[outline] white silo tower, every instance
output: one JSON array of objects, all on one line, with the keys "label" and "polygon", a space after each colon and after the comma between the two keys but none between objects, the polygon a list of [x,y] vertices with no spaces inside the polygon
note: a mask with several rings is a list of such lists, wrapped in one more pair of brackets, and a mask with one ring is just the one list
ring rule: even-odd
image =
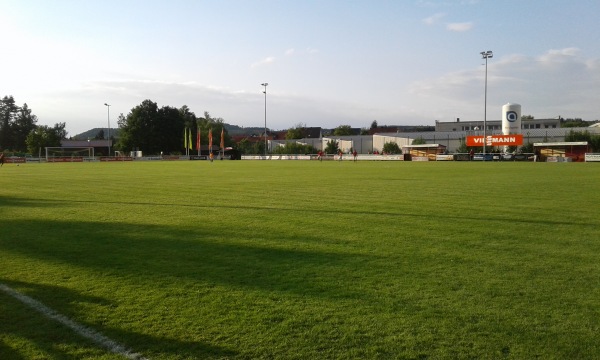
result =
[{"label": "white silo tower", "polygon": [[506,103],[502,108],[502,132],[504,135],[515,134],[521,134],[521,104]]}]

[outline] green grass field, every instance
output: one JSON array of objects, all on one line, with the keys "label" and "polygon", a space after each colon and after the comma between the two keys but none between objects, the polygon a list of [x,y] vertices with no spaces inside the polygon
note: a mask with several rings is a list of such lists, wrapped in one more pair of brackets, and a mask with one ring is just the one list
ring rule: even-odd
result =
[{"label": "green grass field", "polygon": [[[154,162],[4,165],[0,170],[0,283],[32,298],[63,315],[114,340],[151,359],[359,359],[515,358],[598,359],[600,350],[600,165],[587,163],[335,162],[297,161]],[[117,359],[122,358],[0,291],[0,359]]]}]

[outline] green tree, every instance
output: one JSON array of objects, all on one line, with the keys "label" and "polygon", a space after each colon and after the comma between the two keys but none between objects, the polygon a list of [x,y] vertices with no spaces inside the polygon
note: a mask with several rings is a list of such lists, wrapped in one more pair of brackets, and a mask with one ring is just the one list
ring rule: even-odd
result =
[{"label": "green tree", "polygon": [[334,130],[333,134],[336,136],[349,136],[354,134],[350,125],[341,125],[334,129]]},{"label": "green tree", "polygon": [[591,137],[591,134],[587,131],[578,131],[570,130],[565,136],[565,142],[570,142],[589,141]]},{"label": "green tree", "polygon": [[520,152],[525,153],[533,153],[533,143],[528,142],[528,143],[521,146],[520,148]]},{"label": "green tree", "polygon": [[562,119],[561,123],[561,127],[565,128],[570,127],[586,127],[592,124],[594,122],[590,121],[585,121],[580,118],[569,118],[565,119]]},{"label": "green tree", "polygon": [[104,139],[105,136],[104,131],[103,129],[100,129],[94,138],[94,140],[100,140]]},{"label": "green tree", "polygon": [[253,143],[250,154],[260,155],[264,155],[265,153],[265,145],[264,141],[260,141]]},{"label": "green tree", "polygon": [[37,154],[42,151],[46,147],[59,147],[61,144],[61,140],[65,139],[67,135],[65,128],[66,124],[64,123],[56,123],[53,128],[45,125],[38,126],[27,135],[26,141],[28,153]]},{"label": "green tree", "polygon": [[[158,105],[150,100],[145,100],[140,104],[133,108],[126,117],[120,116],[118,122],[121,133],[117,147],[123,151],[141,150],[146,153],[156,153],[155,149],[156,145],[151,144],[153,129],[155,124],[159,122],[158,115]],[[183,123],[179,133],[183,135]],[[166,151],[171,149],[162,149]]]},{"label": "green tree", "polygon": [[385,154],[402,154],[402,151],[399,146],[396,142],[387,142],[383,144],[383,149],[382,149]]},{"label": "green tree", "polygon": [[28,147],[27,148],[26,140],[29,133],[34,130],[37,126],[37,116],[33,115],[31,110],[26,103],[20,108],[16,117],[11,125],[11,130],[13,138],[13,149],[19,151],[26,151]]},{"label": "green tree", "polygon": [[287,140],[304,138],[306,133],[306,125],[301,123],[298,123],[293,127],[287,130],[286,137],[285,137]]},{"label": "green tree", "polygon": [[419,145],[426,144],[426,141],[421,137],[417,138],[415,138],[412,142],[411,144],[414,145]]},{"label": "green tree", "polygon": [[300,144],[296,142],[288,142],[283,146],[279,146],[272,150],[274,154],[307,154],[316,153],[317,151],[313,146],[306,144]]},{"label": "green tree", "polygon": [[195,113],[191,111],[187,105],[183,105],[179,110],[179,112],[184,121],[185,126],[189,128],[196,126],[197,117],[196,117]]},{"label": "green tree", "polygon": [[566,134],[565,139],[566,142],[581,142],[585,141],[588,142],[588,146],[590,151],[595,152],[600,151],[600,135],[593,134],[586,130],[582,131],[578,131],[570,130],[568,134]]},{"label": "green tree", "polygon": [[339,150],[339,145],[337,140],[333,140],[333,139],[327,142],[324,152],[327,154],[336,154]]},{"label": "green tree", "polygon": [[245,138],[241,140],[234,147],[242,154],[253,154],[252,149],[253,144],[247,139],[249,138]]},{"label": "green tree", "polygon": [[15,145],[12,125],[14,121],[17,116],[19,109],[15,102],[13,96],[4,96],[0,101],[0,149],[14,149]]},{"label": "green tree", "polygon": [[469,152],[469,149],[466,144],[466,140],[465,138],[461,138],[460,144],[455,151],[457,153],[465,153]]},{"label": "green tree", "polygon": [[378,124],[376,120],[372,120],[374,121],[371,124],[370,129],[374,129],[378,127]]},{"label": "green tree", "polygon": [[176,107],[164,106],[157,111],[158,121],[154,126],[151,134],[152,140],[150,153],[158,154],[162,151],[171,153],[184,149],[183,144],[184,128],[186,124],[184,115]]},{"label": "green tree", "polygon": [[117,146],[122,151],[140,150],[148,154],[157,154],[161,152],[169,153],[180,152],[183,148],[183,143],[184,129],[187,123],[190,128],[194,128],[195,116],[185,105],[182,109],[166,106],[159,108],[158,105],[150,100],[145,100],[139,105],[133,108],[126,117],[121,114],[118,121],[120,132],[120,137]]},{"label": "green tree", "polygon": [[[230,136],[225,126],[224,120],[221,118],[212,118],[208,111],[204,111],[204,117],[197,119],[197,127],[201,133],[201,142],[204,146],[208,145],[209,131],[212,130],[213,140],[213,146],[220,147],[220,140],[221,132],[223,129],[224,138],[224,142],[226,147],[232,145],[232,141]],[[264,143],[262,147],[264,150]]]}]

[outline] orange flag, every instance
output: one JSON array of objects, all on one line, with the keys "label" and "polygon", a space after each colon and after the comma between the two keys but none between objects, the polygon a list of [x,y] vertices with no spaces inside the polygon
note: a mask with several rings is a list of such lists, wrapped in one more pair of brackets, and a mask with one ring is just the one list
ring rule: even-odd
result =
[{"label": "orange flag", "polygon": [[224,144],[224,129],[223,127],[221,134],[221,139],[220,146],[223,150],[223,152],[225,147]]},{"label": "orange flag", "polygon": [[199,128],[197,130],[196,146],[196,150],[200,150],[201,142],[201,132]]},{"label": "orange flag", "polygon": [[212,151],[212,145],[213,141],[212,134],[212,129],[209,129],[209,135],[208,133],[209,141],[209,151],[213,152]]}]

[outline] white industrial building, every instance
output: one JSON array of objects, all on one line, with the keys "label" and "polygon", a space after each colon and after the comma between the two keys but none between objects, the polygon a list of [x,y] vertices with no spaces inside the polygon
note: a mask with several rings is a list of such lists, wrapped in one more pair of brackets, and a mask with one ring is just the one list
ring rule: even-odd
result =
[{"label": "white industrial building", "polygon": [[[269,150],[276,146],[283,145],[287,142],[296,142],[310,145],[318,149],[325,149],[328,141],[334,140],[338,142],[340,148],[346,153],[353,149],[362,154],[382,152],[384,144],[388,142],[396,142],[400,148],[407,145],[411,145],[415,139],[422,139],[429,144],[438,144],[446,146],[448,152],[455,152],[467,136],[478,135],[483,135],[483,130],[479,128],[475,131],[474,127],[470,130],[433,131],[405,133],[383,133],[371,135],[337,136],[331,136],[319,138],[309,138],[290,140],[275,140],[269,141]],[[522,129],[523,143],[562,142],[571,131],[580,132],[586,131],[592,134],[600,134],[600,126],[573,128],[551,127],[552,123],[539,122],[540,127]],[[501,121],[487,121],[488,127],[487,135],[502,134]],[[531,125],[527,120],[523,120],[523,127]],[[495,129],[489,126],[498,126]]]}]

